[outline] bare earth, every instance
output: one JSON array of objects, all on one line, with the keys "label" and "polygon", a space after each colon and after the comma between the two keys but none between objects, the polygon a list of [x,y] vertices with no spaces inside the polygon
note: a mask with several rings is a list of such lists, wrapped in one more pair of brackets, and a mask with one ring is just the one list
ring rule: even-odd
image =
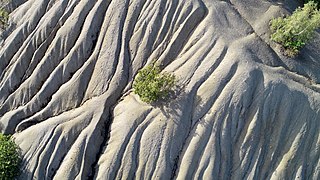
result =
[{"label": "bare earth", "polygon": [[[42,0],[13,0],[8,6],[12,10],[9,30],[3,33],[3,41],[0,50],[0,130],[4,133],[14,134],[15,141],[20,146],[23,159],[21,179],[161,179],[165,180],[174,179],[320,179],[320,34],[316,33],[315,38],[304,48],[299,56],[293,59],[282,56],[280,48],[269,40],[268,22],[273,18],[291,12],[297,5],[294,1],[248,0]],[[161,64],[165,71],[175,74],[178,80],[175,94],[167,101],[154,106],[144,103],[132,92],[131,85],[137,71],[154,60]]]}]

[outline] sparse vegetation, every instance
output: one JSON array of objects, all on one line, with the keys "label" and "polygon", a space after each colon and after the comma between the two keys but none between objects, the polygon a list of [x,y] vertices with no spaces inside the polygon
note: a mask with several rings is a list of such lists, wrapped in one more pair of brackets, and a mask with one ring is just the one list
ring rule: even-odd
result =
[{"label": "sparse vegetation", "polygon": [[5,29],[8,25],[9,14],[8,11],[4,10],[6,9],[0,8],[0,27],[1,29]]},{"label": "sparse vegetation", "polygon": [[0,133],[0,179],[3,180],[10,180],[14,179],[14,177],[18,175],[19,171],[20,160],[20,156],[18,151],[18,147],[10,137],[11,136],[5,135],[4,135]]},{"label": "sparse vegetation", "polygon": [[292,15],[284,18],[280,17],[272,20],[270,23],[270,28],[272,32],[271,37],[272,40],[282,45],[283,46],[285,55],[292,57],[296,56],[299,52],[302,47],[311,39],[313,35],[315,30],[320,27],[320,12],[317,8],[317,3],[310,1],[301,8],[300,7],[295,10]]},{"label": "sparse vegetation", "polygon": [[161,73],[160,67],[158,65],[152,64],[151,64],[140,70],[137,75],[133,83],[134,94],[138,94],[142,101],[149,103],[152,103],[157,101],[161,99],[165,99],[169,94],[170,90],[172,90],[175,84],[175,77],[173,74],[165,73]]}]

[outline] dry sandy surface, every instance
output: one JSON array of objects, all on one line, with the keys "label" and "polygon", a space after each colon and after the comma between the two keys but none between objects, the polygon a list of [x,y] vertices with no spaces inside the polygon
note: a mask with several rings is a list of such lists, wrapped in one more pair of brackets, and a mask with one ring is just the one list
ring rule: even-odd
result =
[{"label": "dry sandy surface", "polygon": [[[300,55],[293,59],[282,56],[279,47],[269,40],[268,24],[271,19],[290,12],[298,5],[292,1],[248,0],[41,0],[13,0],[7,7],[11,10],[9,30],[3,32],[0,53],[0,131],[14,135],[15,140],[21,149],[23,159],[21,179],[182,179],[320,179],[320,36],[318,32]],[[163,71],[175,74],[178,79],[174,97],[153,107],[141,101],[138,96],[132,93],[131,85],[137,71],[154,60],[163,66]]]}]

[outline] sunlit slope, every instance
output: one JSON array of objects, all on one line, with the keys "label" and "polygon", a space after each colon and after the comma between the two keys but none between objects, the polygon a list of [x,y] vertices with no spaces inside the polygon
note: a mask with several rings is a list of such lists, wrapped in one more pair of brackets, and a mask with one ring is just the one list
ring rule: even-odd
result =
[{"label": "sunlit slope", "polygon": [[[292,59],[282,56],[278,48],[268,40],[268,24],[270,19],[285,13],[288,5],[262,0],[225,1],[211,0],[77,0],[12,0],[14,10],[11,14],[11,25],[5,34],[0,53],[0,126],[1,132],[14,134],[15,140],[22,150],[23,159],[21,179],[166,179],[320,179],[320,92],[319,33],[297,58]],[[177,85],[175,96],[155,107],[144,103],[131,90],[132,81],[138,70],[155,60],[167,71],[177,76]]]}]

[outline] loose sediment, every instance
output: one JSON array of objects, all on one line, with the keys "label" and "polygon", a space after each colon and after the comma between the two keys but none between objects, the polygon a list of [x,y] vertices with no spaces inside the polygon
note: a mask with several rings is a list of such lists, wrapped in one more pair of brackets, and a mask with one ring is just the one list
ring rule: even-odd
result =
[{"label": "loose sediment", "polygon": [[[285,12],[286,3],[282,4],[262,0],[236,1],[186,0],[182,1],[156,0],[152,1],[138,0],[66,0],[62,1],[40,0],[13,0],[10,7],[15,8],[10,15],[11,30],[4,39],[0,52],[0,126],[1,132],[13,134],[22,152],[23,159],[21,179],[238,179],[320,179],[320,129],[319,122],[320,116],[319,55],[319,33],[296,59],[289,59],[281,55],[276,46],[268,40],[268,21]],[[175,96],[157,106],[152,106],[140,101],[139,97],[130,91],[133,79],[138,70],[154,60],[161,64],[165,71],[175,74],[178,80]]]}]

